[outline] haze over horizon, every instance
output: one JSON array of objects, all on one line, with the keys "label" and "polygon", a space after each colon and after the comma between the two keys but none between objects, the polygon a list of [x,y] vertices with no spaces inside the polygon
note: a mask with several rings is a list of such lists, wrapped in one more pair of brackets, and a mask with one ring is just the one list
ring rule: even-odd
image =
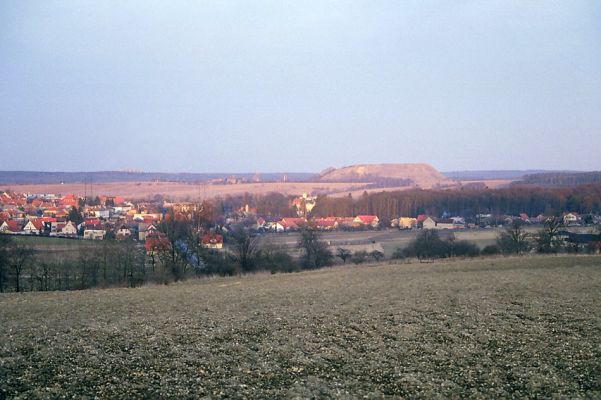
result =
[{"label": "haze over horizon", "polygon": [[293,2],[126,2],[44,2],[8,0],[0,3],[0,131],[5,145],[0,170],[95,171],[131,169],[158,172],[318,172],[328,167],[368,163],[429,163],[440,171],[541,169],[558,170],[601,170],[598,151],[601,140],[601,3],[592,1],[554,2],[358,2],[327,1]]}]

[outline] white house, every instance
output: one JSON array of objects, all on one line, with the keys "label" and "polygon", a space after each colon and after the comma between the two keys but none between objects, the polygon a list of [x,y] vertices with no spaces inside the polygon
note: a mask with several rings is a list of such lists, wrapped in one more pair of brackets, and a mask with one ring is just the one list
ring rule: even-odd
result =
[{"label": "white house", "polygon": [[103,240],[105,235],[105,231],[104,230],[90,229],[86,229],[84,232],[84,239],[95,240]]},{"label": "white house", "polygon": [[436,227],[436,222],[433,218],[429,217],[428,217],[423,221],[422,225],[424,229],[435,229]]},{"label": "white house", "polygon": [[76,226],[75,225],[72,221],[68,221],[62,228],[59,233],[59,235],[64,236],[77,236],[78,231]]},{"label": "white house", "polygon": [[23,227],[23,231],[24,233],[33,235],[40,234],[43,229],[42,225],[39,221],[29,220],[25,226]]}]

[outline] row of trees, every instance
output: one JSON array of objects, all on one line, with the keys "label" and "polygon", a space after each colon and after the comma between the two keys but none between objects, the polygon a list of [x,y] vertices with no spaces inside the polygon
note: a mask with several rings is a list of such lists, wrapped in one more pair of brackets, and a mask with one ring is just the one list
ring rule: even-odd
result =
[{"label": "row of trees", "polygon": [[[540,253],[576,252],[580,250],[579,246],[566,244],[560,236],[561,223],[559,219],[550,219],[545,222],[543,229],[535,234],[528,233],[520,223],[515,223],[499,234],[495,244],[488,245],[481,250],[473,243],[463,240],[456,241],[453,237],[443,240],[437,230],[423,230],[406,248],[400,248],[393,254],[393,258],[409,258],[427,259],[457,257],[475,257],[481,255],[510,254],[520,254],[533,251]],[[589,251],[595,250],[589,247]],[[601,241],[601,234],[598,239]]]},{"label": "row of trees", "polygon": [[18,240],[6,235],[0,235],[0,292],[13,291],[17,292],[31,291],[73,290],[97,287],[124,286],[135,287],[146,281],[150,278],[146,270],[144,260],[145,254],[142,247],[132,241],[121,242],[111,241],[104,241],[92,246],[79,246],[75,249],[60,251],[60,255],[56,255],[55,251],[47,249],[37,249],[28,244],[23,240]]},{"label": "row of trees", "polygon": [[348,216],[364,214],[375,214],[384,222],[400,216],[416,216],[420,214],[437,215],[447,213],[475,219],[475,215],[490,213],[494,215],[517,215],[524,212],[530,215],[557,215],[568,210],[584,214],[601,212],[601,185],[587,185],[578,187],[564,188],[515,187],[505,189],[457,190],[412,190],[392,192],[364,193],[358,200],[350,196],[336,198],[323,196],[318,198],[316,207],[312,210],[312,214],[317,217],[338,216]]}]

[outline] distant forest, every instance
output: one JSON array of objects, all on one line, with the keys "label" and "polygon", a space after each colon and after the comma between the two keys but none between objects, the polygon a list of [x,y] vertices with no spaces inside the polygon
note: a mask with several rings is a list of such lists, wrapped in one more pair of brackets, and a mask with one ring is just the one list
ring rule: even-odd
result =
[{"label": "distant forest", "polygon": [[519,181],[513,183],[513,185],[535,185],[549,187],[568,187],[580,185],[593,184],[601,183],[601,171],[595,171],[591,172],[551,172],[531,174],[525,176]]},{"label": "distant forest", "polygon": [[[563,188],[548,188],[528,186],[519,186],[502,189],[488,189],[432,190],[414,189],[402,191],[388,191],[376,193],[365,193],[359,197],[346,196],[340,197],[318,196],[315,208],[311,212],[311,217],[347,217],[365,214],[377,215],[384,223],[401,216],[415,217],[420,214],[439,216],[446,214],[453,216],[462,216],[473,220],[477,214],[492,214],[496,216],[527,214],[533,217],[542,214],[548,216],[559,215],[564,212],[576,212],[580,214],[601,213],[601,184]],[[296,216],[290,205],[290,197],[277,193],[269,193],[264,195],[254,195],[250,194],[220,197],[214,200],[216,211],[220,213],[235,211],[246,204],[257,209],[257,214],[272,220],[284,217]]]},{"label": "distant forest", "polygon": [[363,214],[376,214],[383,222],[402,216],[415,217],[420,214],[439,216],[445,213],[451,215],[459,215],[470,218],[478,214],[511,215],[526,213],[530,216],[545,215],[554,215],[569,211],[584,214],[601,212],[601,184],[565,188],[513,187],[504,189],[460,190],[413,190],[364,194],[358,198],[346,197],[320,197],[312,213],[316,217],[339,216],[351,216]]}]

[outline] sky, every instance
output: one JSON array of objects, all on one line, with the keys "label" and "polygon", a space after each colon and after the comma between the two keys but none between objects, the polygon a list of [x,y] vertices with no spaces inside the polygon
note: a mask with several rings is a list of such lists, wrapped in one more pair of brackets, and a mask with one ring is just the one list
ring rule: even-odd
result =
[{"label": "sky", "polygon": [[0,170],[90,171],[127,169],[168,172],[317,172],[325,168],[365,163],[427,162],[442,171],[497,169],[548,169],[601,170],[601,1],[377,1],[224,1],[50,1],[4,0],[0,2],[0,141],[3,146]]}]

